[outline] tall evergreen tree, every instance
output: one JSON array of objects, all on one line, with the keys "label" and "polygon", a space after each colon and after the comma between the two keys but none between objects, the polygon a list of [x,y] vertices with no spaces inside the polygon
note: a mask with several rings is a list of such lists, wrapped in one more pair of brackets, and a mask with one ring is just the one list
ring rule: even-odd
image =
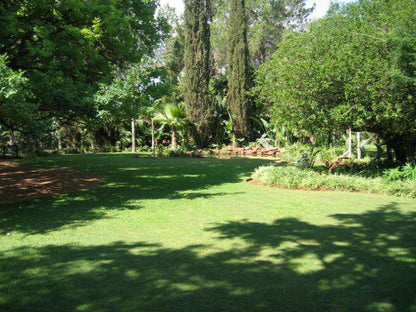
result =
[{"label": "tall evergreen tree", "polygon": [[184,93],[185,103],[190,120],[195,124],[193,135],[195,142],[199,148],[206,146],[209,141],[213,116],[213,104],[210,100],[209,95],[209,83],[211,71],[210,52],[210,28],[209,23],[211,19],[211,0],[185,0],[185,53],[184,57],[185,65]]},{"label": "tall evergreen tree", "polygon": [[234,126],[234,134],[236,138],[243,138],[247,135],[247,131],[249,104],[249,99],[247,93],[250,84],[249,75],[250,71],[249,66],[249,54],[247,38],[247,19],[244,0],[230,0],[230,16],[228,30],[228,67],[227,71],[228,81],[228,86],[227,105],[232,117]]}]

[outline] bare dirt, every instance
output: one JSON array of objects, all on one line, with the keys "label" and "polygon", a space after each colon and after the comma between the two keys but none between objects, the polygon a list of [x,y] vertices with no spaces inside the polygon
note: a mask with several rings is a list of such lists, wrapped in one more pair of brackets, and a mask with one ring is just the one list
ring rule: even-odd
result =
[{"label": "bare dirt", "polygon": [[67,193],[71,193],[91,188],[103,183],[103,179],[96,174],[65,168],[29,168],[15,162],[0,162],[0,204],[9,203],[62,194]]}]

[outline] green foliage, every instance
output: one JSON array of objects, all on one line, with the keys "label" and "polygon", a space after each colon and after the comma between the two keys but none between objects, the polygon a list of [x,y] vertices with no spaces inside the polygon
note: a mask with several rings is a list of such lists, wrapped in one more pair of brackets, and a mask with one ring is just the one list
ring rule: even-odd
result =
[{"label": "green foliage", "polygon": [[334,147],[332,148],[321,148],[318,153],[317,155],[317,159],[316,160],[321,163],[331,163],[338,159],[341,156],[346,152],[346,148],[344,147]]},{"label": "green foliage", "polygon": [[358,191],[397,196],[412,198],[416,198],[416,185],[415,181],[403,181],[387,182],[381,178],[370,178],[338,174],[319,173],[311,170],[306,170],[292,166],[267,166],[258,168],[253,174],[252,178],[267,185],[288,188],[316,190]]},{"label": "green foliage", "polygon": [[401,168],[403,173],[403,175],[402,179],[407,179],[411,180],[416,181],[416,164],[407,163],[406,165]]},{"label": "green foliage", "polygon": [[299,158],[295,161],[295,165],[301,168],[312,168],[315,164],[316,159],[318,154],[320,151],[320,149],[313,146],[309,146],[305,149],[301,150],[299,154]]},{"label": "green foliage", "polygon": [[171,27],[171,31],[169,35],[166,39],[164,44],[163,57],[163,61],[167,69],[169,76],[171,84],[178,84],[180,76],[184,68],[184,54],[185,38],[183,18],[176,15],[175,11],[172,12],[173,8],[161,8],[167,11],[166,13],[169,17],[169,23]]},{"label": "green foliage", "polygon": [[158,66],[154,64],[149,61],[132,65],[126,70],[117,75],[111,84],[104,84],[95,96],[96,105],[99,119],[100,117],[105,124],[106,121],[116,123],[125,122],[133,118],[137,119],[142,118],[150,118],[152,114],[157,108],[155,104],[163,95],[169,91],[169,84],[165,81],[166,74],[164,68]]},{"label": "green foliage", "polygon": [[280,138],[278,126],[275,122],[274,124],[261,117],[260,118],[252,117],[251,119],[260,126],[262,132],[261,137],[257,140],[256,141],[261,145],[264,147],[268,147],[270,146],[277,147],[280,143]]},{"label": "green foliage", "polygon": [[174,157],[184,157],[197,158],[201,157],[200,153],[198,151],[194,150],[190,150],[185,147],[180,147],[174,150],[170,148],[167,148],[163,146],[159,146],[157,149],[156,154],[159,157],[169,157],[167,158]]},{"label": "green foliage", "polygon": [[7,55],[0,55],[0,126],[1,124],[10,130],[13,130],[25,127],[29,130],[29,128],[32,123],[37,110],[37,105],[29,102],[29,98],[30,94],[27,90],[28,85],[28,81],[22,70],[15,71],[8,66],[8,59]]},{"label": "green foliage", "polygon": [[[257,66],[265,62],[276,49],[278,44],[281,40],[283,31],[289,28],[301,28],[305,21],[311,10],[305,8],[305,2],[302,0],[246,0],[245,4],[247,9],[248,28],[247,39],[250,52],[250,63]],[[216,72],[221,73],[227,66],[227,56],[228,42],[227,24],[229,19],[230,9],[230,1],[218,0],[213,2],[215,13],[211,26],[212,34],[212,43],[213,57],[215,61]]]},{"label": "green foliage", "polygon": [[237,139],[241,139],[247,136],[248,132],[249,111],[250,107],[249,98],[247,93],[250,88],[250,84],[249,77],[250,73],[249,62],[249,55],[247,37],[247,18],[245,4],[245,0],[232,0],[230,3],[230,15],[228,29],[228,66],[227,71],[228,83],[227,106],[230,112],[233,121],[234,133]]},{"label": "green foliage", "polygon": [[247,11],[248,15],[248,38],[249,48],[253,64],[258,66],[264,63],[278,47],[285,29],[302,29],[307,17],[314,8],[306,9],[304,0],[246,0]]},{"label": "green foliage", "polygon": [[177,133],[181,133],[181,130],[184,130],[188,123],[186,111],[185,107],[182,103],[178,105],[172,104],[167,104],[164,108],[162,112],[158,113],[155,117],[155,121],[161,124],[161,128],[158,130],[163,131],[164,127],[169,127],[171,132],[171,148],[174,152],[177,148],[176,143],[176,137]]},{"label": "green foliage", "polygon": [[162,112],[157,114],[155,117],[155,121],[156,121],[161,123],[163,127],[166,126],[177,129],[185,126],[186,122],[186,118],[187,118],[185,106],[182,104],[177,105],[171,104],[167,104],[164,108]]},{"label": "green foliage", "polygon": [[68,148],[64,148],[63,151],[66,154],[79,154],[80,152],[77,148],[67,147]]},{"label": "green foliage", "polygon": [[416,40],[414,34],[416,30],[415,15],[416,3],[411,0],[385,1],[377,0],[366,0],[332,9],[332,13],[328,17],[315,21],[305,33],[287,32],[275,55],[261,69],[258,74],[259,85],[257,89],[264,103],[272,104],[273,119],[281,123],[289,123],[291,128],[304,131],[309,135],[313,134],[319,142],[323,142],[334,130],[345,130],[351,127],[356,130],[376,133],[394,148],[398,160],[403,161],[416,155],[416,117],[416,108],[414,100]]},{"label": "green foliage", "polygon": [[407,163],[407,164],[403,166],[385,170],[383,173],[383,178],[388,181],[410,180],[416,182],[416,164]]},{"label": "green foliage", "polygon": [[15,128],[25,134],[25,146],[32,146],[36,148],[48,141],[53,141],[53,134],[56,130],[54,122],[62,127],[79,121],[91,131],[95,131],[94,125],[96,114],[94,96],[101,83],[108,83],[116,72],[121,72],[132,63],[139,63],[145,55],[150,55],[158,42],[164,37],[167,27],[165,18],[156,18],[155,12],[157,5],[157,0],[145,0],[129,1],[117,0],[103,1],[99,0],[85,1],[81,0],[61,1],[44,1],[2,1],[0,5],[0,55],[7,54],[9,68],[20,77],[20,85],[24,84],[20,91],[14,93],[13,99],[9,96],[9,104],[0,108],[8,112],[1,112],[3,126]]},{"label": "green foliage", "polygon": [[321,153],[322,149],[314,146],[308,145],[295,144],[286,148],[281,155],[284,159],[292,163],[301,168],[311,168],[314,166],[319,154]]},{"label": "green foliage", "polygon": [[211,71],[210,28],[209,24],[211,20],[211,0],[206,0],[202,1],[196,0],[185,0],[184,26],[185,30],[184,63],[184,83],[183,87],[185,106],[190,119],[195,125],[192,132],[195,142],[198,147],[205,147],[209,142],[212,133],[212,126],[214,115],[214,105],[209,93],[209,86]]},{"label": "green foliage", "polygon": [[280,311],[378,311],[412,311],[414,303],[416,200],[348,193],[287,191],[254,186],[241,179],[257,167],[269,161],[254,159],[138,159],[128,155],[74,155],[35,159],[36,167],[64,167],[93,172],[105,178],[105,183],[96,188],[54,197],[2,205],[0,231],[0,311],[70,312],[75,311],[131,311],[162,312],[256,311],[273,312]]}]

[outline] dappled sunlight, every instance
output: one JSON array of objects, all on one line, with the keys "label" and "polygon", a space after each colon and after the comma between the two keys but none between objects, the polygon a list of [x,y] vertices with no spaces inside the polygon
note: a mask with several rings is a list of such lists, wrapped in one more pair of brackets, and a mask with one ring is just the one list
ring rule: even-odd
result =
[{"label": "dappled sunlight", "polygon": [[[177,248],[167,248],[161,243],[128,243],[120,241],[96,246],[77,246],[73,245],[33,247],[26,246],[6,251],[0,258],[1,278],[4,282],[0,287],[0,306],[9,311],[27,309],[29,305],[37,310],[51,309],[55,311],[150,311],[264,311],[414,311],[416,294],[416,275],[414,238],[416,234],[416,212],[402,212],[392,203],[377,210],[354,214],[339,214],[331,216],[338,221],[338,225],[318,225],[301,221],[295,218],[278,219],[270,223],[254,222],[246,220],[226,222],[209,227],[205,231],[217,234],[213,245],[198,244]],[[215,240],[219,243],[224,240],[246,242],[217,248]]]},{"label": "dappled sunlight", "polygon": [[[143,209],[143,201],[161,199],[206,199],[227,195],[232,193],[203,191],[223,184],[240,182],[242,176],[248,176],[258,165],[266,164],[264,160],[235,159],[219,160],[214,158],[206,159],[155,159],[151,158],[141,159],[134,158],[130,155],[116,155],[90,155],[63,157],[55,157],[44,160],[39,164],[36,160],[30,165],[35,167],[47,164],[52,168],[58,165],[92,171],[104,177],[106,183],[96,188],[86,191],[79,195],[65,195],[18,204],[10,204],[6,207],[11,211],[0,216],[0,232],[16,231],[35,234],[56,230],[64,226],[82,226],[86,221],[99,220],[103,217],[103,211],[111,210],[138,209]],[[33,222],[34,214],[40,222]],[[18,205],[22,209],[16,209]]]},{"label": "dappled sunlight", "polygon": [[103,182],[100,176],[86,172],[71,169],[59,168],[28,168],[19,163],[5,162],[0,162],[0,204],[7,209],[7,204],[23,201],[27,201],[42,197],[46,197],[66,193],[72,193],[98,186]]}]

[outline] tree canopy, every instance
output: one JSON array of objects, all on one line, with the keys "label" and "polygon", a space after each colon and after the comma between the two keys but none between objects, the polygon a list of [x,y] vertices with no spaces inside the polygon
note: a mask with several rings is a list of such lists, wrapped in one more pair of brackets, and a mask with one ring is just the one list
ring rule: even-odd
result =
[{"label": "tree canopy", "polygon": [[184,97],[187,110],[191,120],[195,125],[193,132],[194,140],[198,147],[205,147],[209,141],[213,116],[213,105],[209,95],[209,84],[211,72],[210,33],[209,23],[211,19],[211,0],[185,0],[185,20],[184,24],[185,32],[184,61],[185,66],[184,89]]},{"label": "tree canopy", "polygon": [[109,80],[115,68],[125,68],[128,64],[140,61],[143,56],[150,53],[163,34],[165,25],[163,21],[155,18],[156,1],[123,1],[119,0],[103,1],[96,0],[90,1],[75,0],[69,1],[16,1],[3,1],[0,5],[0,55],[7,54],[10,68],[15,71],[23,71],[27,81],[26,87],[31,96],[26,99],[37,105],[41,118],[53,117],[69,119],[86,114],[93,115],[93,96],[98,87],[98,82],[105,82]]},{"label": "tree canopy", "polygon": [[228,46],[228,66],[227,71],[228,83],[227,106],[230,112],[234,127],[234,132],[237,139],[244,138],[247,134],[250,104],[250,100],[248,96],[248,91],[250,87],[249,77],[250,73],[249,54],[247,38],[247,17],[245,4],[245,0],[231,0],[230,11]]},{"label": "tree canopy", "polygon": [[64,149],[89,152],[94,151],[135,150],[136,143],[145,147],[154,142],[155,134],[144,121],[163,113],[163,108],[186,108],[187,126],[178,128],[173,137],[163,127],[156,135],[166,147],[174,138],[194,149],[239,143],[243,145],[286,144],[301,142],[327,145],[343,136],[347,130],[369,132],[396,154],[396,159],[402,162],[416,158],[416,107],[415,103],[416,41],[416,3],[412,0],[357,0],[343,4],[335,0],[326,16],[311,22],[307,19],[313,8],[308,8],[306,0],[186,0],[184,16],[178,16],[172,7],[160,5],[159,0],[75,0],[65,1],[43,0],[12,0],[0,2],[0,140],[5,144],[12,142],[29,151]]},{"label": "tree canopy", "polygon": [[416,131],[415,79],[416,31],[415,14],[416,4],[410,0],[387,1],[375,0],[368,0],[341,6],[334,6],[329,16],[312,23],[306,32],[287,32],[275,55],[261,68],[258,75],[259,81],[258,90],[263,100],[269,103],[275,120],[318,137],[324,137],[335,130],[344,130],[351,127],[357,131],[367,131],[379,134],[395,151],[398,158],[403,161],[415,155]]}]

